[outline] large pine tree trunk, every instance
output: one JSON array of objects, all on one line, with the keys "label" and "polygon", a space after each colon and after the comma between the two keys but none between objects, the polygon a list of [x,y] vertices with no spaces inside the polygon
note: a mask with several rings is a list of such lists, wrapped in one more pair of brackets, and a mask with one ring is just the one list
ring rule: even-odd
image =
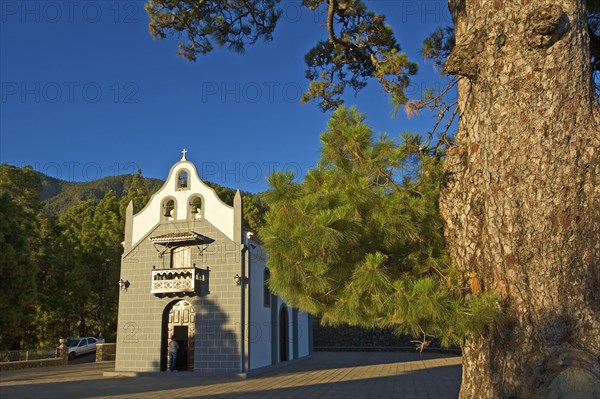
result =
[{"label": "large pine tree trunk", "polygon": [[[448,153],[445,165],[448,181],[442,190],[441,208],[446,224],[446,236],[452,258],[476,287],[499,292],[508,308],[506,324],[482,337],[468,338],[463,345],[463,378],[460,398],[528,398],[546,395],[568,386],[572,380],[590,392],[600,386],[600,114],[591,81],[589,47],[584,5],[581,1],[557,0],[553,3],[539,0],[508,2],[501,0],[450,0],[456,34],[456,47],[446,63],[449,71],[463,77],[459,86],[460,124],[455,146]],[[561,374],[564,370],[576,377],[570,379]]]}]

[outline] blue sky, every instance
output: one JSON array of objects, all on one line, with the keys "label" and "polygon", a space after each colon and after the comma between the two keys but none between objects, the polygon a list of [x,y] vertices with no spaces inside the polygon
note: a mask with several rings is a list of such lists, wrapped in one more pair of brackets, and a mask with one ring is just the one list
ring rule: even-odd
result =
[{"label": "blue sky", "polygon": [[[295,170],[301,176],[319,159],[319,135],[325,130],[328,117],[312,103],[301,105],[298,97],[309,84],[304,77],[304,54],[320,39],[325,37],[324,16],[314,14],[300,6],[300,1],[282,1],[284,12],[272,42],[256,44],[240,55],[221,48],[191,64],[177,56],[176,39],[154,41],[148,32],[144,1],[22,1],[0,0],[0,108],[0,161],[19,166],[28,164],[51,176],[71,181],[87,181],[116,174],[131,173],[141,167],[144,176],[164,179],[171,165],[180,159],[182,149],[186,147],[188,159],[196,164],[202,178],[227,186],[253,192],[267,190],[266,176],[274,169]],[[403,50],[421,67],[408,90],[410,97],[419,98],[426,86],[440,87],[443,82],[418,53],[423,39],[437,27],[451,24],[446,1],[394,1],[381,0],[367,2],[375,11],[385,13]],[[374,81],[356,97],[351,93],[345,97],[347,105],[357,105],[375,132],[386,132],[393,137],[406,130],[425,132],[433,123],[429,116],[407,119],[401,111],[395,119],[391,117],[392,106]]]}]

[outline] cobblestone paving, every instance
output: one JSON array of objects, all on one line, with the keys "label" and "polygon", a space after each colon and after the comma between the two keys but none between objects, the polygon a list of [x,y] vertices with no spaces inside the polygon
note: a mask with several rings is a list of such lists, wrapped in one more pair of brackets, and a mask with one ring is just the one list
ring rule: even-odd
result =
[{"label": "cobblestone paving", "polygon": [[4,372],[0,373],[0,399],[18,398],[141,398],[145,399],[164,398],[264,399],[310,399],[314,398],[349,399],[381,399],[394,398],[419,399],[424,398],[436,399],[457,398],[460,385],[461,371],[461,358],[457,356],[423,353],[366,353],[318,352],[313,356],[304,360],[297,361],[249,379],[212,379],[192,373],[157,373],[149,376],[133,377],[104,377],[102,372],[113,371],[114,362],[93,363],[80,365]]}]

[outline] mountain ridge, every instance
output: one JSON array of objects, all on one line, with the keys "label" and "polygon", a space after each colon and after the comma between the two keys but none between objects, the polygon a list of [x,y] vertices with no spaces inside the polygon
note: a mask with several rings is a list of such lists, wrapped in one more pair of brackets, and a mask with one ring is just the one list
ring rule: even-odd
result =
[{"label": "mountain ridge", "polygon": [[[43,206],[43,212],[48,215],[58,215],[68,208],[80,202],[91,199],[100,200],[111,190],[120,198],[126,194],[133,178],[132,174],[125,174],[113,176],[109,176],[96,180],[81,182],[67,181],[48,176],[38,172],[39,173],[42,189],[40,196]],[[142,177],[145,185],[149,193],[155,192],[164,183],[159,179]]]},{"label": "mountain ridge", "polygon": [[[130,174],[114,175],[91,181],[81,182],[67,181],[48,176],[38,171],[42,187],[40,198],[43,208],[43,212],[47,215],[53,216],[60,215],[63,211],[80,202],[92,199],[101,200],[111,189],[119,199],[126,195],[134,175]],[[236,190],[207,181],[203,181],[214,190],[223,202],[232,205]],[[164,184],[164,181],[156,178],[151,178],[142,176],[143,181],[149,194],[152,195]],[[260,195],[242,192],[244,196],[248,195],[253,198]]]}]

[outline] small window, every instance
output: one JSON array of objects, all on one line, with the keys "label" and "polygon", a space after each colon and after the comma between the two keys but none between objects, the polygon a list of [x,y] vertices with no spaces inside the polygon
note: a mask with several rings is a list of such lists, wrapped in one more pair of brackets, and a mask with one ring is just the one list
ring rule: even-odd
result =
[{"label": "small window", "polygon": [[268,287],[268,283],[270,278],[270,273],[269,269],[265,268],[264,273],[263,284],[264,306],[266,307],[270,307],[271,305],[271,293]]},{"label": "small window", "polygon": [[179,172],[177,182],[177,188],[180,189],[187,189],[190,187],[189,186],[188,174],[186,170]]}]

